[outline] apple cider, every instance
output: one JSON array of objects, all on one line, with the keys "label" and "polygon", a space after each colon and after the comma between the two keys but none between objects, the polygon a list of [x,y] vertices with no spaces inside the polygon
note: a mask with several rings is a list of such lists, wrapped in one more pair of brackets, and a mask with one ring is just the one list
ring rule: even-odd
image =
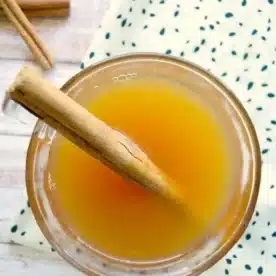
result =
[{"label": "apple cider", "polygon": [[167,200],[138,185],[123,178],[58,134],[53,141],[49,158],[48,169],[56,188],[56,196],[63,219],[73,232],[84,241],[103,253],[121,259],[136,261],[152,261],[172,257],[183,253],[208,231],[209,227],[227,206],[230,187],[229,176],[231,169],[229,158],[229,148],[224,130],[214,112],[188,90],[178,84],[156,78],[141,78],[118,83],[103,89],[84,104],[89,111],[114,128],[129,136],[148,154],[149,158],[173,180],[171,184],[183,198],[187,207],[180,209]]}]

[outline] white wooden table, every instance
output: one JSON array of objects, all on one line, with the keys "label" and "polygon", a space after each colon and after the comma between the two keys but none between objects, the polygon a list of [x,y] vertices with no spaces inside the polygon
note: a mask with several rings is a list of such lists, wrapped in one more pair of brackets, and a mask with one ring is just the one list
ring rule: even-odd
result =
[{"label": "white wooden table", "polygon": [[[29,131],[11,119],[5,117],[0,112],[0,275],[13,276],[30,276],[35,275],[46,276],[61,276],[65,275],[76,276],[81,274],[67,264],[55,253],[42,253],[26,247],[9,244],[5,238],[3,233],[10,228],[11,218],[21,209],[22,195],[25,191],[24,183],[25,157],[29,139],[28,136],[15,137],[14,132],[20,131],[23,132]],[[59,86],[61,85],[78,70],[81,58],[82,58],[91,42],[95,28],[99,25],[109,5],[109,0],[71,0],[71,13],[70,17],[66,19],[48,18],[37,18],[31,20],[42,38],[52,51],[57,61],[56,67],[48,76],[51,81]],[[32,56],[19,35],[15,32],[13,27],[3,18],[0,18],[0,103],[2,102],[5,90],[9,85],[22,65],[31,62]]]}]

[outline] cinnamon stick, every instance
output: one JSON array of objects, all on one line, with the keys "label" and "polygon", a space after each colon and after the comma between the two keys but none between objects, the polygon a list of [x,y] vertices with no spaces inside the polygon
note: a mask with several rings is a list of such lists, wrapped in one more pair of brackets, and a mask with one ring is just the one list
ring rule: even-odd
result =
[{"label": "cinnamon stick", "polygon": [[43,69],[48,70],[53,66],[53,61],[51,56],[48,50],[35,31],[32,25],[22,11],[18,5],[14,0],[0,0],[2,5],[3,10],[10,21],[21,35],[32,52],[36,60],[39,62]]},{"label": "cinnamon stick", "polygon": [[[17,3],[27,17],[48,16],[68,16],[70,12],[70,1],[68,0],[16,0]],[[0,15],[3,14],[3,10],[1,8],[1,0],[0,2]]]},{"label": "cinnamon stick", "polygon": [[70,0],[15,0],[22,9],[36,9],[39,7],[40,9],[44,9],[65,8],[69,8],[70,4]]},{"label": "cinnamon stick", "polygon": [[20,71],[11,87],[8,91],[11,98],[58,131],[86,152],[97,159],[122,176],[134,181],[139,184],[175,202],[180,202],[181,200],[168,182],[168,180],[164,174],[149,158],[142,149],[126,136],[112,128],[104,122],[100,120],[68,96],[60,91],[47,81],[34,69],[25,67]]},{"label": "cinnamon stick", "polygon": [[[53,9],[49,8],[45,9],[21,9],[28,18],[35,17],[65,17],[69,16],[70,12],[70,10],[66,8],[62,8],[58,9],[54,8]],[[0,16],[4,15],[4,11],[0,8]]]}]

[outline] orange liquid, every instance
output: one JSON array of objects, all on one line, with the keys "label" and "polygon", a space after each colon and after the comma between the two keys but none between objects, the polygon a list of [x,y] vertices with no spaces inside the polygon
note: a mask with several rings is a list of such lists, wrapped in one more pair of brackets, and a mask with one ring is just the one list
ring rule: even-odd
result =
[{"label": "orange liquid", "polygon": [[207,228],[225,207],[228,185],[226,180],[229,170],[228,150],[226,140],[221,127],[210,110],[181,87],[175,84],[155,79],[131,80],[122,84],[117,84],[96,95],[86,106],[94,114],[116,129],[126,134],[140,145],[154,162],[174,180],[175,189],[184,197],[189,208],[185,210],[176,209],[173,204],[155,195],[138,185],[128,182],[62,137],[58,136],[54,141],[49,161],[49,168],[52,179],[56,184],[56,192],[60,207],[68,224],[84,240],[105,253],[119,258],[135,260],[153,260],[170,257],[182,253],[196,240],[204,234]]}]

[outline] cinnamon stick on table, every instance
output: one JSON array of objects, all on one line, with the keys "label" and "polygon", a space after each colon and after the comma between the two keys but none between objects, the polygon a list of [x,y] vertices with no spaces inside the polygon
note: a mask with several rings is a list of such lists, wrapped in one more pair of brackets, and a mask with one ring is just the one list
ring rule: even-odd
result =
[{"label": "cinnamon stick on table", "polygon": [[53,60],[48,50],[45,45],[39,37],[35,31],[32,25],[22,11],[18,5],[15,0],[0,0],[3,10],[10,21],[21,35],[32,52],[36,60],[39,62],[43,69],[48,70],[53,66]]},{"label": "cinnamon stick on table", "polygon": [[121,175],[145,187],[150,189],[174,202],[180,203],[181,200],[168,182],[168,180],[164,174],[135,143],[126,136],[112,128],[104,122],[100,120],[64,93],[53,86],[47,81],[36,71],[30,68],[23,68],[12,85],[9,90],[9,94],[12,99],[27,109],[54,128],[82,149]]},{"label": "cinnamon stick on table", "polygon": [[[68,16],[70,12],[70,0],[16,0],[16,1],[26,16],[30,17],[37,16]],[[1,8],[1,3],[0,5],[0,14],[4,12]]]}]

